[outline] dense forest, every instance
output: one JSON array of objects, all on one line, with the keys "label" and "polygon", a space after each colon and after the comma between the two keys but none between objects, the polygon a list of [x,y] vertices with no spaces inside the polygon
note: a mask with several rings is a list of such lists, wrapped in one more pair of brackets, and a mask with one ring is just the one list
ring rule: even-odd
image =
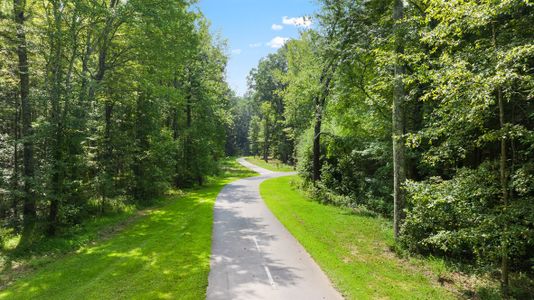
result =
[{"label": "dense forest", "polygon": [[22,234],[19,248],[30,247],[33,241],[43,236],[54,236],[60,229],[76,224],[82,220],[119,209],[125,202],[148,206],[153,198],[167,191],[170,186],[185,187],[202,183],[205,177],[217,171],[215,161],[224,156],[225,133],[230,119],[227,112],[232,94],[225,81],[226,53],[224,42],[210,36],[207,20],[188,1],[176,0],[91,1],[85,0],[62,1],[58,0],[42,1],[13,0],[1,2],[0,9],[0,216],[1,224],[0,239],[7,234]]},{"label": "dense forest", "polygon": [[437,0],[415,1],[383,1],[324,0],[316,20],[319,24],[316,29],[301,30],[300,38],[291,40],[277,52],[264,58],[250,74],[248,95],[233,105],[234,146],[244,153],[296,165],[305,182],[304,187],[315,199],[331,204],[364,208],[393,218],[395,236],[399,245],[413,253],[440,256],[472,265],[478,270],[500,274],[503,296],[508,297],[511,272],[517,278],[532,273],[534,260],[534,43],[534,6],[528,1],[455,1]]},{"label": "dense forest", "polygon": [[35,244],[81,222],[119,211],[126,205],[147,206],[170,189],[203,185],[208,177],[219,173],[219,161],[228,156],[252,155],[293,165],[303,179],[301,188],[318,201],[328,204],[366,210],[391,219],[398,251],[411,255],[438,256],[499,279],[504,299],[516,296],[510,281],[533,283],[534,261],[534,4],[527,0],[496,1],[402,0],[321,0],[311,28],[301,28],[300,36],[261,60],[248,76],[249,92],[238,98],[226,83],[227,43],[212,33],[208,21],[191,0],[1,0],[0,5],[0,250],[5,239],[17,237],[17,250],[30,252]]}]

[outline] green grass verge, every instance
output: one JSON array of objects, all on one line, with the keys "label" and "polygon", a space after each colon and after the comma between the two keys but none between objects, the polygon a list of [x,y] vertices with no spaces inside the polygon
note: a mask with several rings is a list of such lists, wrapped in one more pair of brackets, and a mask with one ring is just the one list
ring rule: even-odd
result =
[{"label": "green grass verge", "polygon": [[75,252],[56,259],[30,272],[0,293],[0,299],[156,299],[204,299],[208,281],[214,201],[217,195],[224,185],[236,179],[255,175],[232,160],[225,163],[224,171],[219,177],[211,179],[206,186],[189,190],[184,194],[176,193],[166,198],[164,204],[159,207],[142,211],[118,233],[102,239]]},{"label": "green grass verge", "polygon": [[249,162],[262,168],[276,172],[289,172],[294,171],[294,167],[283,163],[280,161],[276,159],[271,159],[267,162],[266,162],[262,159],[254,157],[246,157],[245,159]]},{"label": "green grass verge", "polygon": [[385,219],[362,213],[357,213],[349,209],[325,205],[312,201],[291,185],[291,181],[296,180],[296,176],[269,179],[261,184],[260,193],[270,209],[284,225],[308,251],[325,272],[340,292],[348,299],[454,299],[454,295],[429,278],[429,268],[409,262],[399,258],[388,249],[394,244],[391,223]]}]

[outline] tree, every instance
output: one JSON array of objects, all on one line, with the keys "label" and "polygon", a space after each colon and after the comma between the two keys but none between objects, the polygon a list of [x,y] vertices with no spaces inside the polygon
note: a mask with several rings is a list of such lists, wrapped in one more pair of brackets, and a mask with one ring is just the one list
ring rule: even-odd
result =
[{"label": "tree", "polygon": [[[371,1],[325,0],[317,17],[318,29],[304,31],[298,39],[288,41],[283,51],[287,62],[287,71],[281,74],[265,69],[284,83],[283,88],[264,85],[262,96],[273,90],[281,97],[285,108],[282,129],[297,145],[293,154],[306,183],[315,182],[306,186],[319,201],[352,206],[363,205],[372,210],[393,218],[393,230],[398,243],[413,252],[437,255],[487,268],[500,268],[503,297],[508,297],[512,291],[509,278],[514,272],[528,272],[527,262],[531,259],[533,210],[529,202],[532,198],[532,162],[532,45],[528,23],[533,21],[532,6],[522,0],[503,3],[468,1]],[[257,150],[265,140],[265,120],[258,114],[252,120],[249,132],[251,145]],[[259,91],[258,87],[251,85],[251,92]]]},{"label": "tree", "polygon": [[[500,247],[493,247],[491,257],[501,257],[501,277],[502,291],[505,298],[509,296],[509,264],[511,243],[517,256],[525,246],[512,236],[521,232],[520,220],[528,219],[528,212],[518,213],[528,196],[510,187],[511,168],[517,170],[517,163],[525,164],[524,158],[520,153],[530,152],[518,145],[526,145],[522,139],[529,130],[528,117],[522,113],[527,111],[529,106],[528,94],[524,92],[531,77],[525,73],[525,64],[532,54],[528,39],[524,34],[523,29],[532,17],[532,9],[523,3],[515,2],[499,6],[494,4],[469,2],[455,5],[445,14],[445,2],[435,1],[429,5],[429,20],[438,22],[425,36],[426,41],[439,53],[438,61],[446,67],[436,67],[436,74],[432,77],[434,89],[430,90],[426,97],[440,101],[435,113],[441,120],[437,123],[429,123],[426,132],[434,140],[440,136],[442,141],[436,146],[443,153],[452,153],[445,148],[453,149],[453,154],[448,157],[433,151],[427,156],[443,161],[448,159],[461,161],[473,152],[473,158],[467,165],[480,170],[485,164],[494,164],[493,158],[498,158],[498,182],[491,183],[500,188],[500,203],[492,201],[486,204],[487,214],[484,218],[495,218],[495,223],[487,229],[484,224],[470,225],[478,230],[491,232],[496,230],[502,233],[496,235],[492,235],[491,239],[500,240]],[[479,11],[480,15],[468,17],[462,14],[469,9]],[[445,90],[445,84],[444,80],[448,80],[447,86],[455,84],[457,88]],[[474,148],[465,148],[468,140],[473,141]],[[516,153],[511,161],[507,154],[509,150]],[[517,197],[513,204],[509,200],[512,193]],[[465,108],[467,98],[470,109]],[[523,112],[518,114],[517,107]],[[432,33],[439,33],[435,36],[431,37]],[[487,240],[487,244],[496,244]]]},{"label": "tree", "polygon": [[[229,107],[231,93],[224,79],[226,60],[223,41],[212,38],[206,21],[200,13],[191,9],[192,2],[180,0],[146,1],[102,1],[70,0],[14,1],[0,5],[0,42],[2,47],[0,69],[0,120],[0,214],[5,232],[24,233],[19,246],[30,245],[34,238],[61,234],[64,228],[77,224],[88,218],[120,210],[124,202],[150,205],[153,198],[164,193],[173,185],[183,186],[203,183],[204,177],[217,173],[217,162],[223,155],[230,117],[225,110]],[[23,214],[25,224],[22,231],[17,223]],[[27,7],[31,7],[31,14],[27,13]]]},{"label": "tree", "polygon": [[24,226],[20,246],[25,247],[32,243],[36,218],[36,197],[34,189],[34,167],[32,117],[32,105],[29,97],[30,71],[28,59],[28,49],[25,24],[26,18],[26,0],[13,0],[13,14],[16,25],[16,33],[19,83],[20,89],[19,94],[21,106],[22,124],[21,138],[23,139],[23,164],[24,206],[23,210]]},{"label": "tree", "polygon": [[287,72],[286,48],[284,47],[279,49],[276,53],[269,55],[260,61],[257,68],[251,71],[249,77],[249,87],[254,104],[256,108],[255,114],[260,117],[262,123],[261,130],[263,148],[262,153],[263,158],[266,162],[271,154],[285,163],[289,162],[293,152],[293,143],[283,129],[285,125],[285,104],[281,95],[282,92],[285,88],[285,84],[281,77]]},{"label": "tree", "polygon": [[405,195],[402,186],[406,179],[406,168],[404,144],[404,125],[405,121],[404,106],[404,92],[403,75],[406,71],[400,58],[404,51],[403,36],[404,35],[401,24],[403,17],[404,5],[402,0],[395,0],[393,10],[393,20],[396,26],[395,33],[395,49],[396,55],[395,72],[392,115],[393,125],[393,147],[394,197],[394,232],[395,238],[399,238],[401,222],[404,218]]}]

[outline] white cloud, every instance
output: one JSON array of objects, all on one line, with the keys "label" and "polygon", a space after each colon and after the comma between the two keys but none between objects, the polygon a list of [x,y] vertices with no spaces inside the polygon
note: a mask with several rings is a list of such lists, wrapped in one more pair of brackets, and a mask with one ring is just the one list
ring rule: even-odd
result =
[{"label": "white cloud", "polygon": [[274,38],[269,42],[266,45],[272,48],[280,48],[290,39],[286,37],[282,37],[278,36]]},{"label": "white cloud", "polygon": [[283,29],[283,26],[278,24],[274,24],[271,26],[272,30],[278,31]]},{"label": "white cloud", "polygon": [[286,25],[298,26],[308,28],[312,25],[312,21],[310,17],[296,17],[290,18],[286,16],[285,15],[282,19],[282,23]]},{"label": "white cloud", "polygon": [[249,44],[249,47],[252,48],[257,48],[262,46],[262,43],[252,43],[254,44]]},{"label": "white cloud", "polygon": [[232,54],[234,54],[238,55],[242,53],[242,49],[234,49],[230,52],[232,52]]}]

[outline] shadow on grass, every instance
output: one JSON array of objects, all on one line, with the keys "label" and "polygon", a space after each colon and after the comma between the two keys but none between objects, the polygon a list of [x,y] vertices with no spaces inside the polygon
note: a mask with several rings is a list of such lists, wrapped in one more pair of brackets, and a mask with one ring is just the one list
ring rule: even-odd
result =
[{"label": "shadow on grass", "polygon": [[211,228],[212,224],[212,210],[215,197],[223,185],[219,184],[188,192],[187,197],[171,199],[171,203],[156,210],[149,211],[146,217],[141,218],[120,234],[96,245],[83,248],[76,253],[48,264],[26,278],[20,280],[4,291],[0,292],[0,299],[26,299],[30,298],[49,299],[66,299],[89,298],[109,299],[138,297],[143,298],[169,298],[196,299],[204,297],[208,279]]},{"label": "shadow on grass", "polygon": [[[0,291],[4,289],[14,281],[30,272],[42,267],[60,258],[66,254],[75,251],[97,239],[101,241],[107,239],[114,234],[121,231],[130,224],[137,220],[143,211],[139,211],[136,215],[133,215],[134,211],[132,206],[128,209],[89,219],[80,224],[73,225],[67,228],[61,228],[61,232],[56,237],[47,237],[43,235],[38,236],[30,249],[26,248],[17,247],[17,243],[18,239],[13,238],[12,244],[0,251]],[[38,224],[37,228],[46,228],[45,224]]]}]

